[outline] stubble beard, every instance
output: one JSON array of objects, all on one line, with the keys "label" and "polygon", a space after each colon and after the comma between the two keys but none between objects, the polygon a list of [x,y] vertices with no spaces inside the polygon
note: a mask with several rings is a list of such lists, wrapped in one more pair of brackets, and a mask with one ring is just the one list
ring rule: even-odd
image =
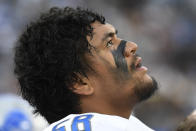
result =
[{"label": "stubble beard", "polygon": [[158,84],[155,78],[151,76],[148,76],[152,79],[151,80],[145,81],[143,77],[142,76],[138,77],[137,78],[134,74],[136,73],[136,68],[133,63],[131,66],[131,72],[121,72],[123,71],[116,69],[118,68],[110,68],[110,72],[111,71],[113,75],[112,75],[116,82],[123,87],[123,85],[125,85],[131,81],[132,83],[130,84],[134,85],[133,90],[134,96],[136,96],[139,103],[140,102],[146,100],[152,96],[153,96],[155,92],[156,92],[158,88]]},{"label": "stubble beard", "polygon": [[126,70],[121,70],[125,68],[121,67],[123,64],[126,65],[127,65],[126,61],[122,62],[122,59],[115,59],[121,62],[118,62],[114,61],[117,63],[121,63],[120,66],[121,68],[114,67],[109,64],[104,58],[100,57],[103,61],[104,61],[105,65],[110,73],[111,73],[113,78],[116,83],[117,84],[121,87],[123,87],[123,85],[125,85],[130,82],[130,80],[135,83],[132,85],[135,85],[133,89],[133,91],[139,102],[143,101],[149,98],[155,93],[158,88],[158,84],[154,77],[150,76],[150,78],[153,80],[145,81],[141,76],[140,78],[138,77],[135,78],[134,75],[136,72],[136,68],[134,63],[135,63],[137,55],[135,55],[132,62],[130,71]]},{"label": "stubble beard", "polygon": [[156,91],[158,88],[158,84],[154,77],[151,76],[152,81],[150,81],[146,82],[140,79],[141,80],[135,80],[136,82],[134,89],[134,92],[136,96],[137,97],[139,102],[146,100],[152,96]]}]

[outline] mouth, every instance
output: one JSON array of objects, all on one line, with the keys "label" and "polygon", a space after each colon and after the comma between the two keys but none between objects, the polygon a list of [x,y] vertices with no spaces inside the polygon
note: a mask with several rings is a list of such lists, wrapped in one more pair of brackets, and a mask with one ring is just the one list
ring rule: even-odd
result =
[{"label": "mouth", "polygon": [[141,64],[142,61],[142,58],[140,57],[139,56],[136,60],[135,65],[136,69],[139,68],[143,67],[142,66],[142,62]]},{"label": "mouth", "polygon": [[147,68],[146,67],[142,65],[142,58],[141,57],[137,57],[134,65],[136,70],[143,70],[147,71]]}]

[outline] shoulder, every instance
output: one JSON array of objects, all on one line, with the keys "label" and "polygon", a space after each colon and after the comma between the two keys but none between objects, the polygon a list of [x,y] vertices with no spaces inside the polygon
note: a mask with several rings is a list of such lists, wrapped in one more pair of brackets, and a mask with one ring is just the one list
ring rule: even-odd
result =
[{"label": "shoulder", "polygon": [[63,131],[78,131],[82,130],[89,131],[110,131],[108,130],[117,131],[125,131],[126,126],[129,122],[129,120],[121,117],[109,115],[100,114],[96,113],[86,113],[82,114],[72,114],[52,124],[47,128],[43,131],[58,131],[56,130]]}]

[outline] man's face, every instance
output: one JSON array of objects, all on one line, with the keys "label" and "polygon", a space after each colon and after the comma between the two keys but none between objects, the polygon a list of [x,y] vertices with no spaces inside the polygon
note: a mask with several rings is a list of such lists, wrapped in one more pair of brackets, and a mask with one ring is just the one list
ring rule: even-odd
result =
[{"label": "man's face", "polygon": [[91,75],[91,79],[93,87],[95,87],[95,92],[96,96],[99,96],[98,99],[103,99],[113,104],[119,106],[118,102],[124,105],[127,105],[131,102],[129,101],[136,102],[146,99],[152,95],[157,88],[157,85],[155,80],[147,74],[147,68],[141,65],[141,58],[136,53],[138,47],[135,43],[128,41],[123,40],[118,37],[116,29],[112,25],[108,24],[102,24],[98,22],[94,22],[92,25],[93,29],[93,38],[87,37],[90,44],[96,48],[92,52],[93,56],[89,57],[89,58],[96,73]]}]

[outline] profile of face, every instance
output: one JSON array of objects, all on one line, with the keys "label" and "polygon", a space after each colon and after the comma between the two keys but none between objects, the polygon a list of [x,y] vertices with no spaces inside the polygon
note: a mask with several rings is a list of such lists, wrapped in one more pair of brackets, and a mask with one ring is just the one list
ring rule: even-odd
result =
[{"label": "profile of face", "polygon": [[96,73],[92,73],[89,78],[91,82],[90,81],[90,85],[94,88],[94,93],[98,99],[102,99],[112,104],[119,106],[119,102],[121,106],[125,105],[129,105],[130,102],[138,102],[146,99],[150,97],[154,93],[157,88],[157,83],[154,78],[147,74],[147,68],[141,64],[142,58],[138,55],[136,53],[138,46],[134,42],[127,41],[120,39],[117,35],[117,30],[111,25],[107,23],[106,24],[102,24],[98,22],[94,22],[91,26],[93,27],[93,37],[87,37],[90,44],[94,47],[92,51],[93,55],[88,57],[88,58],[91,63],[92,67]]}]

